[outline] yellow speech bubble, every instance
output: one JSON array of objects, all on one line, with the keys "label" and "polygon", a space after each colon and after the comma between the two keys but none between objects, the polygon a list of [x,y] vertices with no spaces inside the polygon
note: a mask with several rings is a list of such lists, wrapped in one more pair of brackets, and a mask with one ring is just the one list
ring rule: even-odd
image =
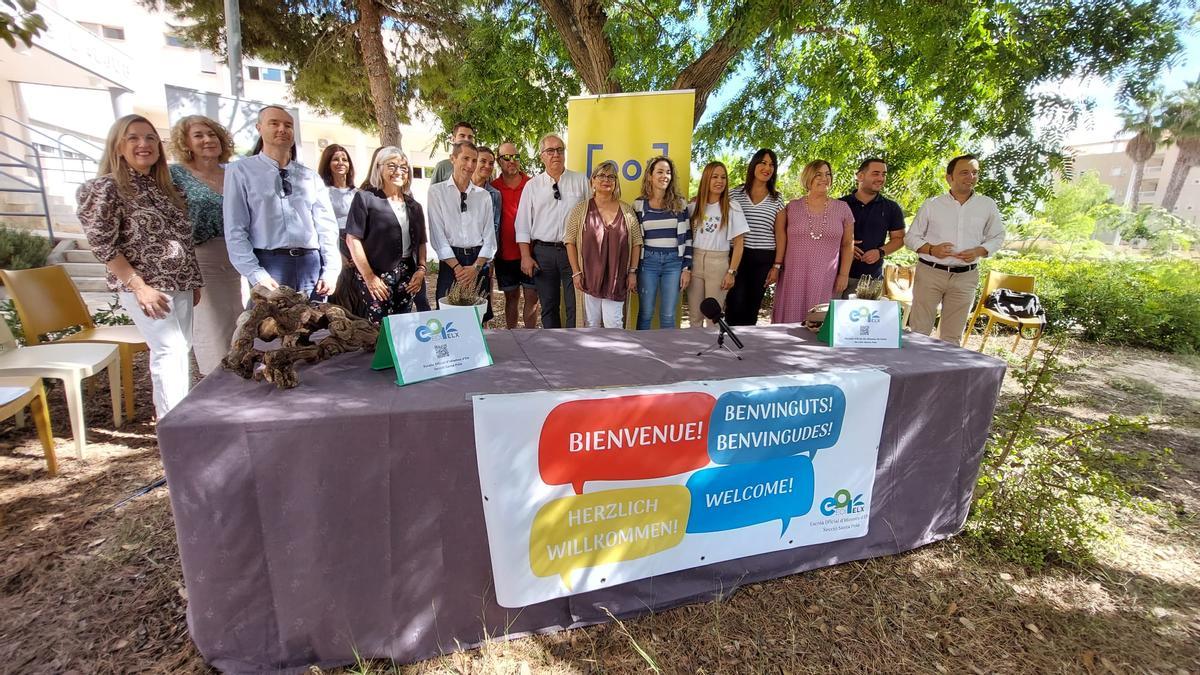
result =
[{"label": "yellow speech bubble", "polygon": [[685,534],[691,497],[685,486],[655,486],[611,490],[561,498],[548,503],[539,510],[533,521],[530,542],[530,563],[533,573],[542,577],[559,575],[567,589],[572,588],[571,574],[574,570],[610,563],[640,558],[672,548],[681,542]]}]

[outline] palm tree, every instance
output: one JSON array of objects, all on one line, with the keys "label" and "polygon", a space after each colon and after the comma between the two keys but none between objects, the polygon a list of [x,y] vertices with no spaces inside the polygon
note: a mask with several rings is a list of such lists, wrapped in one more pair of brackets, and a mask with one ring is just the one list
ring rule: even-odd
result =
[{"label": "palm tree", "polygon": [[1161,207],[1169,212],[1173,210],[1191,169],[1196,166],[1200,166],[1200,79],[1187,84],[1185,88],[1172,94],[1168,100],[1163,112],[1162,121],[1167,132],[1166,143],[1178,145],[1178,156],[1172,171]]},{"label": "palm tree", "polygon": [[1123,123],[1122,133],[1133,132],[1134,136],[1126,143],[1125,152],[1135,165],[1129,184],[1125,201],[1127,207],[1133,211],[1137,210],[1140,193],[1140,187],[1144,174],[1146,162],[1152,158],[1163,139],[1163,129],[1161,117],[1163,112],[1164,94],[1159,87],[1150,90],[1131,105],[1123,104],[1119,113]]}]

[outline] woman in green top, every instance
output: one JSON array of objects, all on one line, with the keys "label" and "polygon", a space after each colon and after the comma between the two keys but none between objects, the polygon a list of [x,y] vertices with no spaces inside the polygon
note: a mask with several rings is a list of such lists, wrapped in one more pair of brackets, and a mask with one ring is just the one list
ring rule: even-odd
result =
[{"label": "woman in green top", "polygon": [[171,177],[187,199],[196,253],[205,285],[205,292],[194,313],[193,332],[193,348],[201,375],[207,375],[220,367],[220,362],[227,352],[236,326],[236,321],[243,308],[241,277],[230,262],[224,238],[222,210],[223,199],[224,165],[230,158],[233,148],[232,140],[227,130],[218,123],[204,116],[192,115],[179,120],[171,130],[171,148],[173,156],[181,163],[170,166]]}]

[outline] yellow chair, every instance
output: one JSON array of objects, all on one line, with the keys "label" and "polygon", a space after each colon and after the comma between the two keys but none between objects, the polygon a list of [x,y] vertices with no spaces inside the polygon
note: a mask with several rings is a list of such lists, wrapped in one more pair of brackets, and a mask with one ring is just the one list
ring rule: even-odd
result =
[{"label": "yellow chair", "polygon": [[132,420],[134,416],[134,394],[133,361],[135,353],[148,350],[148,346],[136,326],[96,326],[79,292],[62,266],[54,265],[46,267],[16,271],[0,270],[0,278],[14,302],[23,327],[28,345],[45,343],[44,334],[59,331],[72,326],[81,326],[83,330],[54,342],[74,342],[114,344],[118,346],[124,391],[125,415]]},{"label": "yellow chair", "polygon": [[994,271],[990,271],[985,279],[984,285],[976,307],[968,323],[961,344],[965,345],[972,329],[979,318],[984,315],[987,319],[979,349],[982,353],[994,321],[1017,328],[1017,335],[1011,350],[1016,353],[1020,341],[1024,336],[1025,330],[1030,329],[1034,330],[1031,346],[1027,361],[1032,358],[1044,329],[1044,317],[1028,318],[1011,317],[994,311],[984,306],[985,301],[994,290],[1003,289],[1027,293],[1035,293],[1035,278],[1031,276],[1012,275]]},{"label": "yellow chair", "polygon": [[57,475],[57,463],[45,392],[40,377],[26,376],[24,377],[0,377],[0,420],[18,415],[18,427],[20,423],[20,416],[26,407],[30,408],[39,439],[43,447],[49,476]]}]

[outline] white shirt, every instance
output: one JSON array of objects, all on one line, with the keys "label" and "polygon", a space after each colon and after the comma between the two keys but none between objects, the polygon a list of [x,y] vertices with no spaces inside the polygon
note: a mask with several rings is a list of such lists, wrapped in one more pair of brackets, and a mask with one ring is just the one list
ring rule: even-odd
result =
[{"label": "white shirt", "polygon": [[259,263],[253,249],[301,248],[321,250],[323,261],[321,279],[332,286],[341,272],[341,255],[337,248],[338,226],[329,198],[328,190],[316,172],[295,161],[286,164],[290,194],[284,195],[279,165],[265,154],[260,153],[228,165],[225,172],[223,210],[226,244],[231,263],[252,286],[265,282],[270,276]]},{"label": "white shirt", "polygon": [[573,207],[589,197],[590,191],[587,178],[581,173],[565,170],[557,182],[561,199],[554,199],[553,187],[556,182],[545,172],[529,180],[523,188],[515,220],[516,241],[521,244],[533,241],[562,242],[566,217]]},{"label": "white shirt", "polygon": [[404,200],[386,199],[393,212],[397,220],[402,236],[402,248],[404,257],[410,256],[412,247],[411,236],[409,229],[406,204]]},{"label": "white shirt", "polygon": [[349,210],[352,201],[357,188],[352,187],[340,188],[329,186],[328,189],[331,205],[337,221],[340,232],[344,233]]},{"label": "white shirt", "polygon": [[[693,233],[693,247],[698,250],[722,252],[729,251],[731,247],[731,242],[738,236],[744,235],[751,230],[740,205],[731,199],[728,222],[725,227],[721,227],[722,218],[720,204],[713,203],[706,206],[703,220]],[[694,201],[688,205],[689,215],[694,212],[696,206]]]},{"label": "white shirt", "polygon": [[440,260],[457,259],[451,247],[464,248],[482,247],[478,257],[489,260],[494,257],[497,247],[493,217],[491,196],[487,191],[469,182],[466,189],[467,211],[461,211],[461,192],[451,179],[431,186],[428,195],[428,225],[431,246]]},{"label": "white shirt", "polygon": [[[989,255],[994,254],[1004,243],[1005,231],[998,208],[994,200],[974,192],[962,205],[948,192],[925,200],[905,236],[905,245],[915,251],[927,243],[934,246],[944,242],[953,242],[955,252],[981,246],[987,250]],[[928,261],[954,266],[969,264],[958,258],[940,258],[923,252],[919,257]]]}]

